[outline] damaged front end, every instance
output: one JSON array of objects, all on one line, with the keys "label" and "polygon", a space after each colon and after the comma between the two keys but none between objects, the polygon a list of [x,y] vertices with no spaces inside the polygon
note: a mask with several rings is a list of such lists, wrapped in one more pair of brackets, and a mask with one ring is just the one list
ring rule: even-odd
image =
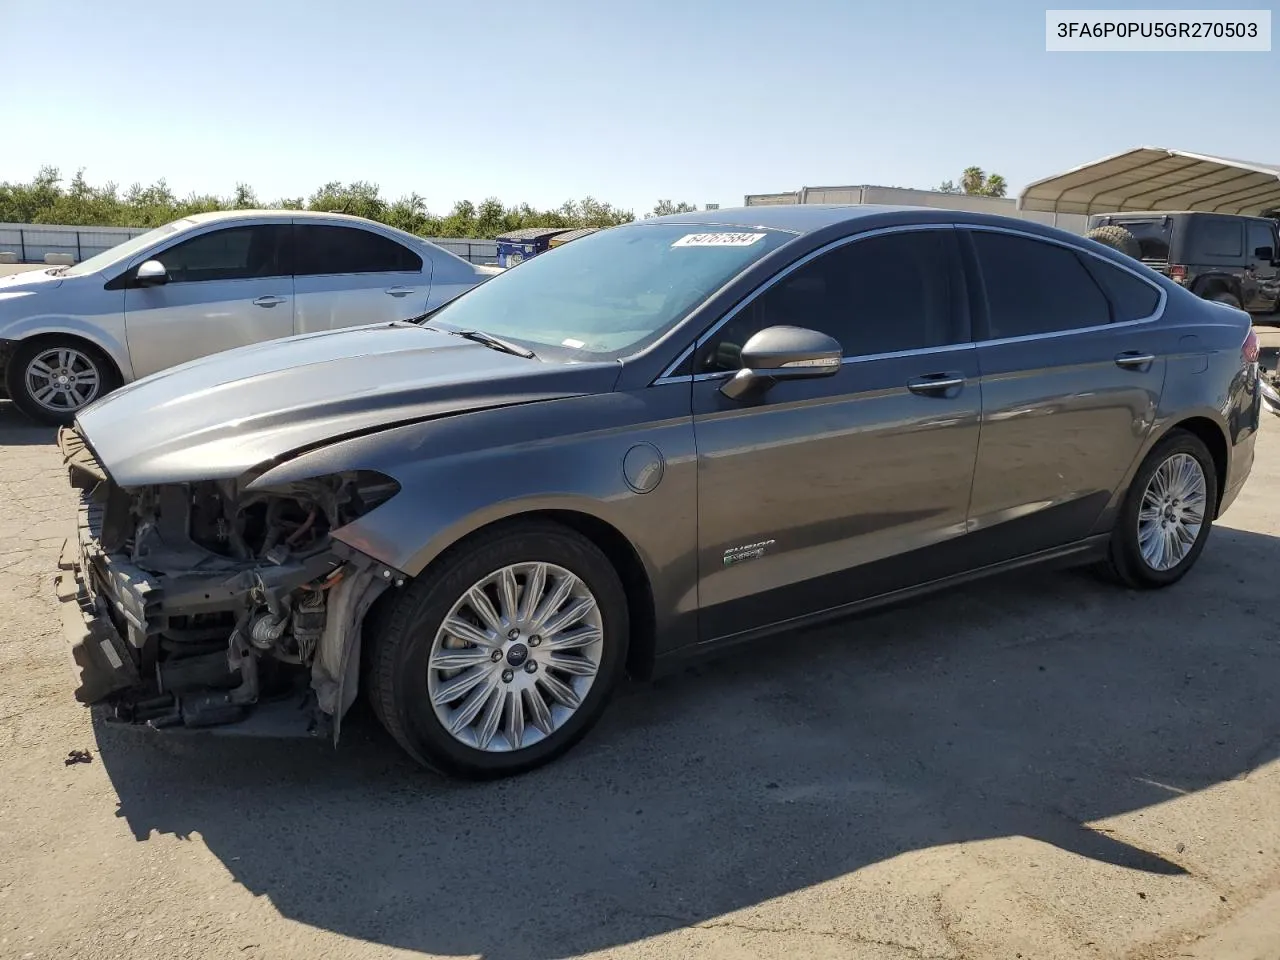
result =
[{"label": "damaged front end", "polygon": [[244,481],[228,480],[122,488],[114,483],[75,428],[63,428],[57,437],[73,486],[81,490],[77,539],[64,550],[58,589],[82,682],[75,696],[84,703],[109,702],[116,720],[158,728],[202,728],[236,724],[235,733],[336,735],[356,692],[362,620],[376,598],[403,576],[335,539],[331,533],[387,500],[399,490],[394,480],[361,470],[344,472],[265,491],[246,491]]}]

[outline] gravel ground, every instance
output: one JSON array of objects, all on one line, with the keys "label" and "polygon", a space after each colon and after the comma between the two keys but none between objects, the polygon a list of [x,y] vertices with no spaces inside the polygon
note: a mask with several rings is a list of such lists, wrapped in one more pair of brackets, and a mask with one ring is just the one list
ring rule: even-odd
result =
[{"label": "gravel ground", "polygon": [[[624,689],[598,730],[562,762],[517,780],[481,786],[449,784],[412,767],[364,711],[347,724],[337,751],[321,743],[146,735],[105,728],[76,703],[50,581],[74,505],[50,437],[0,400],[0,704],[0,958],[371,958],[475,955],[502,960],[570,957],[959,958],[1190,957],[1236,960],[1280,959],[1280,647],[1274,579],[1280,560],[1280,423],[1266,423],[1251,483],[1217,529],[1197,569],[1173,590],[1139,596],[1072,572],[1033,572],[962,589],[874,617],[778,638],[669,680]],[[92,763],[64,765],[71,749],[89,749]]]}]

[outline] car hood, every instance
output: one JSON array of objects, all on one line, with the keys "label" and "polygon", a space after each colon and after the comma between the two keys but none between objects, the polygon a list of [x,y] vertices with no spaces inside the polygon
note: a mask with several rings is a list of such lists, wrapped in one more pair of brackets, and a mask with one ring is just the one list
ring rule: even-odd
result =
[{"label": "car hood", "polygon": [[63,283],[63,278],[50,272],[56,268],[47,268],[21,271],[0,277],[0,295],[18,293],[33,293],[38,291],[55,289]]},{"label": "car hood", "polygon": [[405,423],[477,409],[609,391],[617,378],[617,364],[552,364],[507,354],[455,336],[405,322],[296,336],[216,354],[143,378],[89,405],[77,416],[77,427],[102,466],[120,486],[234,478],[256,466],[278,462],[290,454],[337,439]]}]

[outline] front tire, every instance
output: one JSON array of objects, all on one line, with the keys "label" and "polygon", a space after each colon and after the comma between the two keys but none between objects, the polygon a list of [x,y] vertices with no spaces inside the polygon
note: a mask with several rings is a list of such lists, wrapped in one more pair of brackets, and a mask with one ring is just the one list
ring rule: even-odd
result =
[{"label": "front tire", "polygon": [[53,425],[69,425],[82,408],[120,385],[120,377],[112,364],[100,350],[85,341],[70,336],[53,336],[20,342],[12,355],[6,374],[7,390],[15,405],[32,420]]},{"label": "front tire", "polygon": [[499,527],[453,549],[394,599],[373,632],[367,678],[376,713],[394,739],[418,762],[447,774],[482,780],[521,773],[553,760],[579,741],[599,718],[624,669],[629,638],[626,594],[609,560],[590,540],[558,524],[538,521]]},{"label": "front tire", "polygon": [[1145,589],[1165,587],[1182,578],[1198,560],[1210,532],[1218,500],[1217,475],[1213,458],[1202,440],[1190,432],[1176,428],[1158,442],[1138,469],[1120,511],[1110,544],[1109,563],[1113,575],[1132,588]]}]

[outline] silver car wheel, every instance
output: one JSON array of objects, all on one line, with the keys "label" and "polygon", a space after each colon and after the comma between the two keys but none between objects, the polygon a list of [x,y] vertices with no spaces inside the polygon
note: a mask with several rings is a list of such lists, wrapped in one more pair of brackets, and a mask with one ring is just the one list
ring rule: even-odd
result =
[{"label": "silver car wheel", "polygon": [[71,347],[59,346],[39,353],[28,363],[24,375],[26,391],[35,403],[51,412],[62,413],[78,409],[95,399],[101,387],[101,374],[95,361],[80,350]]},{"label": "silver car wheel", "polygon": [[505,566],[472,585],[453,606],[435,635],[428,663],[427,689],[435,715],[445,730],[464,745],[487,752],[505,752],[528,747],[549,737],[575,714],[584,701],[598,673],[604,642],[602,617],[595,597],[580,578],[559,565],[530,562]]},{"label": "silver car wheel", "polygon": [[1176,453],[1161,463],[1153,473],[1144,492],[1138,516],[1138,532],[1139,549],[1144,562],[1153,570],[1163,572],[1176,567],[1188,554],[1196,542],[1204,522],[1207,503],[1207,484],[1202,466],[1196,458],[1186,453]]}]

